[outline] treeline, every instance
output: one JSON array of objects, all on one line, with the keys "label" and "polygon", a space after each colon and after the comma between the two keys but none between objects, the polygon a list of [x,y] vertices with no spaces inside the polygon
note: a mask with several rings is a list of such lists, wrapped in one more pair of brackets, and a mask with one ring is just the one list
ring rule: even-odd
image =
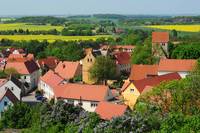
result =
[{"label": "treeline", "polygon": [[43,31],[45,30],[31,31],[29,29],[23,30],[25,29],[17,29],[19,30],[16,29],[14,30],[12,30],[0,31],[0,35],[42,35],[40,34],[45,35],[60,35],[61,33],[61,32],[55,29],[50,30],[46,31],[47,30]]},{"label": "treeline", "polygon": [[27,41],[22,41],[18,42],[10,40],[4,39],[1,40],[0,43],[1,46],[12,47],[27,49],[28,52],[34,54],[36,58],[44,58],[48,56],[54,56],[62,60],[77,61],[83,58],[84,56],[84,48],[86,48],[90,47],[96,49],[100,47],[99,44],[104,43],[110,43],[110,41],[115,41],[111,38],[105,41],[105,38],[100,38],[95,41],[91,40],[85,41],[69,41],[69,42],[58,40],[52,43],[49,43],[49,42],[45,40],[40,42],[40,41],[35,40]]},{"label": "treeline", "polygon": [[27,17],[17,18],[17,19],[13,21],[9,21],[9,23],[17,22],[24,23],[31,23],[45,25],[48,23],[48,24],[55,25],[55,26],[58,25],[62,25],[66,22],[66,18],[57,17],[47,16],[37,16],[35,17]]}]

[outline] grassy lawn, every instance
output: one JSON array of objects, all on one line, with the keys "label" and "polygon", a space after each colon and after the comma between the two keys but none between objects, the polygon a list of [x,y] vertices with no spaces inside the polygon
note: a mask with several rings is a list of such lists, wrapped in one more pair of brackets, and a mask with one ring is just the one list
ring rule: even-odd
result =
[{"label": "grassy lawn", "polygon": [[20,41],[25,40],[23,41],[36,40],[42,41],[44,40],[48,40],[50,42],[54,42],[56,40],[73,41],[86,40],[95,40],[99,38],[103,38],[102,37],[104,38],[113,37],[109,35],[105,35],[89,36],[67,36],[51,35],[0,35],[0,40],[4,39],[8,39],[16,41]]}]

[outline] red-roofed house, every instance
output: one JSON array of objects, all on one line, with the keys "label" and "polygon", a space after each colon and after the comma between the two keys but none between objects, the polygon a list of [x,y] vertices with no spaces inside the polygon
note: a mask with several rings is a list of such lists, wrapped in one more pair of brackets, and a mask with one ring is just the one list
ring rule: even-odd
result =
[{"label": "red-roofed house", "polygon": [[12,105],[20,101],[18,99],[9,89],[4,92],[6,93],[1,94],[0,99],[0,115],[1,113],[1,112],[5,111],[9,106],[14,106]]},{"label": "red-roofed house", "polygon": [[15,69],[21,76],[21,80],[24,82],[28,83],[30,87],[29,88],[31,89],[35,87],[37,87],[39,78],[39,68],[37,64],[34,60],[32,60],[21,58],[14,58],[16,59],[11,59],[7,61],[5,68],[6,69]]},{"label": "red-roofed house", "polygon": [[124,115],[124,114],[126,111],[127,110],[127,106],[126,105],[122,105],[108,102],[103,101],[99,103],[95,111],[100,117],[102,119],[107,120],[111,120],[113,118],[119,117],[123,115]]},{"label": "red-roofed house", "polygon": [[122,94],[124,101],[125,99],[125,104],[129,106],[132,110],[138,98],[141,94],[146,92],[150,90],[152,88],[158,85],[162,82],[174,80],[178,80],[182,78],[181,77],[178,73],[171,73],[169,74],[163,75],[155,77],[142,79],[140,80],[133,81],[127,82],[125,82],[121,90],[121,94]]},{"label": "red-roofed house", "polygon": [[168,51],[169,35],[169,33],[167,32],[152,32],[152,51],[154,55],[157,55],[155,56],[161,55],[159,50],[161,47],[161,51],[166,53],[163,54],[168,55],[169,52]]},{"label": "red-roofed house", "polygon": [[130,77],[129,75],[129,80],[133,81],[138,80],[144,79],[145,78],[158,76],[158,65],[132,65],[131,72]]},{"label": "red-roofed house", "polygon": [[34,55],[32,54],[11,54],[8,56],[8,60],[22,59],[33,60],[34,60]]},{"label": "red-roofed house", "polygon": [[55,57],[50,56],[48,57],[43,59],[39,59],[37,62],[39,67],[42,68],[47,67],[49,69],[54,70],[58,64],[59,63],[59,59],[58,59]]},{"label": "red-roofed house", "polygon": [[80,62],[76,61],[78,62],[63,61],[65,62],[60,62],[55,69],[55,72],[63,78],[67,80],[74,78],[74,77],[79,76],[82,74],[82,68],[80,64]]},{"label": "red-roofed house", "polygon": [[197,60],[189,59],[161,59],[159,63],[158,71],[158,75],[162,75],[175,72],[178,72],[181,77],[184,78],[193,70],[197,63]]},{"label": "red-roofed house", "polygon": [[70,104],[78,105],[82,106],[83,109],[90,112],[94,112],[97,106],[100,101],[107,101],[113,98],[112,94],[108,86],[102,85],[95,85],[77,84],[68,83],[66,84],[62,84],[55,87],[54,88],[54,92],[56,99],[62,99],[66,102]]},{"label": "red-roofed house", "polygon": [[131,66],[131,57],[129,53],[127,52],[118,52],[114,54],[115,60],[116,60],[117,70],[119,72],[130,72]]},{"label": "red-roofed house", "polygon": [[55,71],[49,70],[46,74],[41,77],[39,83],[38,88],[43,91],[44,97],[48,98],[46,99],[50,99],[54,98],[54,93],[53,88],[58,85],[64,81],[64,79],[54,72]]}]

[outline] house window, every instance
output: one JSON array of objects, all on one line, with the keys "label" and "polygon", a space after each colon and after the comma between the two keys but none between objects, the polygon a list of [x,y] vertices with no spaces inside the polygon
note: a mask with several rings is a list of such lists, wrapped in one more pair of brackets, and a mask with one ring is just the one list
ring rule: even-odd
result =
[{"label": "house window", "polygon": [[130,92],[133,93],[134,91],[134,89],[130,89]]},{"label": "house window", "polygon": [[91,102],[91,107],[95,107],[99,104],[97,102]]},{"label": "house window", "polygon": [[92,59],[90,59],[90,62],[92,62]]},{"label": "house window", "polygon": [[14,89],[14,87],[11,87],[12,92]]},{"label": "house window", "polygon": [[89,63],[89,59],[88,57],[88,61]]},{"label": "house window", "polygon": [[165,43],[162,43],[162,46],[165,46]]},{"label": "house window", "polygon": [[74,104],[74,100],[67,100],[68,104]]},{"label": "house window", "polygon": [[5,87],[5,90],[8,90],[8,87]]},{"label": "house window", "polygon": [[24,76],[24,79],[26,79],[26,76]]},{"label": "house window", "polygon": [[8,105],[7,101],[4,101],[4,106],[7,106]]}]

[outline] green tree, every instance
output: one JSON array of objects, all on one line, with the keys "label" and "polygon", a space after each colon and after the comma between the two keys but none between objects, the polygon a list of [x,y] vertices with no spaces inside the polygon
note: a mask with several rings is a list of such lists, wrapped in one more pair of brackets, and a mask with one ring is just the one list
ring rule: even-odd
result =
[{"label": "green tree", "polygon": [[114,60],[112,59],[111,58],[111,57],[100,56],[98,57],[97,57],[94,64],[90,70],[90,72],[91,78],[95,79],[99,82],[101,82],[106,81],[106,80],[115,78],[117,70],[116,69],[116,65]]},{"label": "green tree", "polygon": [[0,122],[2,126],[3,125],[4,128],[20,128],[18,129],[26,128],[31,126],[31,115],[32,117],[31,111],[31,107],[26,104],[22,103],[16,103],[18,104],[14,104],[14,106],[9,108],[2,114]]}]

